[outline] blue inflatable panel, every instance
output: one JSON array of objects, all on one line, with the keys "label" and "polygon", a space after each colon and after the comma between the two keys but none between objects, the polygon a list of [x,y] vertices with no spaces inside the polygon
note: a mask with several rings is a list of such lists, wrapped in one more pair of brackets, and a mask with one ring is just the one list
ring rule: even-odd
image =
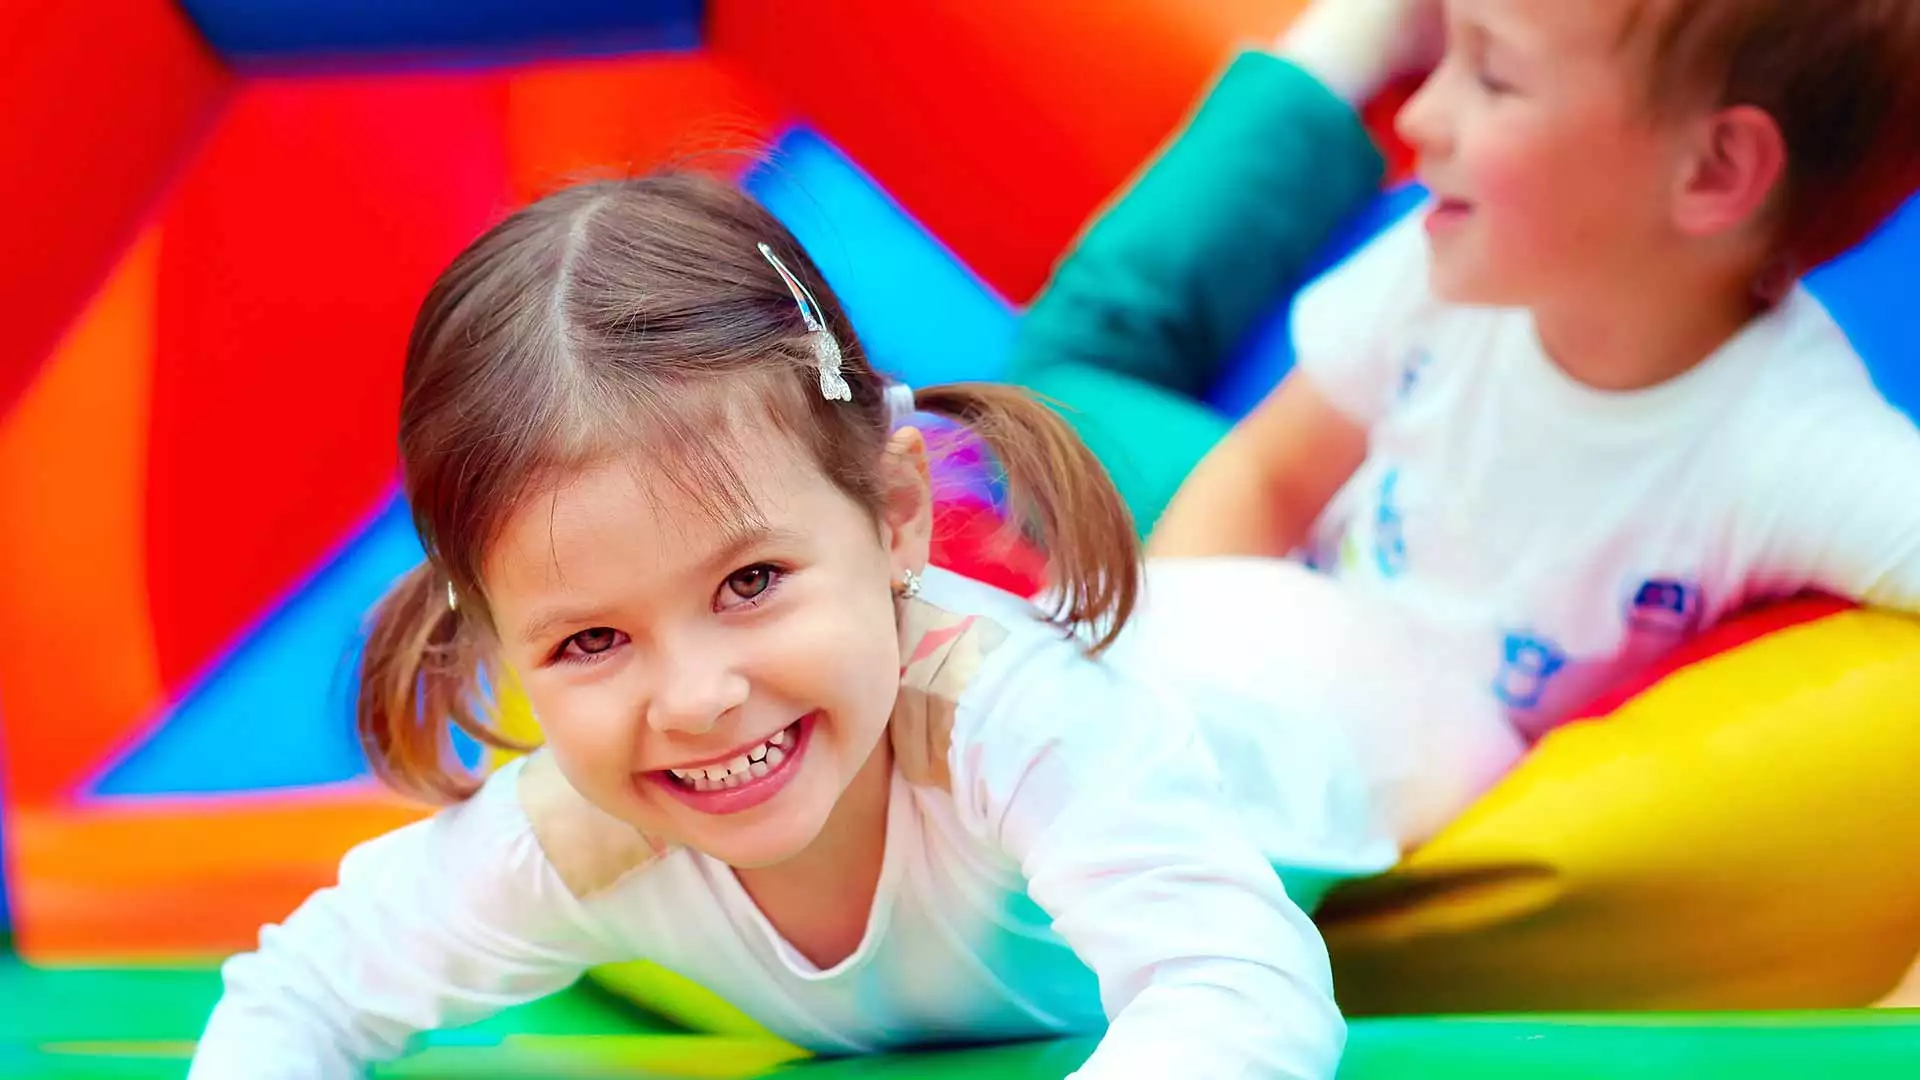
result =
[{"label": "blue inflatable panel", "polygon": [[1920,197],[1915,198],[1892,220],[1861,246],[1808,276],[1807,286],[1831,311],[1869,367],[1882,394],[1912,417],[1920,420],[1920,318],[1916,308],[1920,290],[1915,283],[1920,277]]},{"label": "blue inflatable panel", "polygon": [[1004,373],[1016,326],[1012,307],[835,147],[809,128],[793,128],[783,134],[769,158],[745,177],[745,187],[790,229],[817,262],[840,299],[876,366],[916,386],[959,380],[992,380]]},{"label": "blue inflatable panel", "polygon": [[314,69],[505,63],[539,58],[691,49],[700,43],[704,4],[699,0],[180,0],[181,6],[216,51],[239,70]]},{"label": "blue inflatable panel", "polygon": [[[1807,287],[1826,305],[1867,363],[1883,395],[1910,415],[1920,419],[1920,321],[1913,317],[1915,270],[1920,267],[1920,197],[1916,197],[1889,223],[1852,252],[1808,275]],[[1290,333],[1291,297],[1250,338],[1241,360],[1230,367],[1209,396],[1209,402],[1229,416],[1239,417],[1255,407],[1292,367],[1294,357]],[[1415,185],[1389,191],[1347,226],[1329,248],[1316,274],[1331,268],[1421,203],[1426,192]]]},{"label": "blue inflatable panel", "polygon": [[[403,501],[396,496],[351,543],[251,634],[139,744],[110,766],[88,789],[92,795],[111,796],[252,791],[334,783],[365,777],[369,772],[354,730],[353,707],[358,650],[368,612],[396,579],[424,557]],[[478,748],[461,739],[460,756],[471,766],[478,761]]]}]

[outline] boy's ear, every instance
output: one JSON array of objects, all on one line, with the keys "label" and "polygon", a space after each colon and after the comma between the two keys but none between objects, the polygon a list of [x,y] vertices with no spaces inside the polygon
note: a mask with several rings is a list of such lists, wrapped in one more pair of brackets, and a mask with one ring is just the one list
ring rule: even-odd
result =
[{"label": "boy's ear", "polygon": [[924,435],[916,427],[902,427],[891,435],[881,464],[883,497],[882,525],[896,575],[902,570],[922,571],[929,561],[933,510],[930,469]]},{"label": "boy's ear", "polygon": [[1675,225],[1687,236],[1706,237],[1725,235],[1764,220],[1788,174],[1788,155],[1785,137],[1773,117],[1760,108],[1742,105],[1719,110],[1704,120],[1680,183],[1675,205]]}]

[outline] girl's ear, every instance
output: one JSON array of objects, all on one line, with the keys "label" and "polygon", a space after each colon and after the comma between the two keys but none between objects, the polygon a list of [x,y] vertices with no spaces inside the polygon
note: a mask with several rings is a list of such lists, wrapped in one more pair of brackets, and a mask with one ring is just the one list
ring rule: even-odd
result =
[{"label": "girl's ear", "polygon": [[888,548],[895,579],[906,569],[919,573],[929,562],[932,524],[932,486],[925,439],[921,431],[912,427],[901,427],[890,437],[881,465],[883,538]]}]

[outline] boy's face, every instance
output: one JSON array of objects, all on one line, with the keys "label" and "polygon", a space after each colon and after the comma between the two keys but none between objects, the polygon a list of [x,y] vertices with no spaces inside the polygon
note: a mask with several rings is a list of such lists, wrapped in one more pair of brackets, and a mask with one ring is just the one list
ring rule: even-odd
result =
[{"label": "boy's face", "polygon": [[1433,254],[1431,284],[1437,295],[1452,302],[1532,307],[1590,295],[1647,272],[1677,237],[1669,212],[1684,166],[1684,149],[1670,127],[1652,119],[1636,58],[1620,39],[1632,0],[1447,0],[1448,48],[1440,67],[1399,116],[1398,130],[1420,156],[1419,173],[1436,197],[1427,221]]}]

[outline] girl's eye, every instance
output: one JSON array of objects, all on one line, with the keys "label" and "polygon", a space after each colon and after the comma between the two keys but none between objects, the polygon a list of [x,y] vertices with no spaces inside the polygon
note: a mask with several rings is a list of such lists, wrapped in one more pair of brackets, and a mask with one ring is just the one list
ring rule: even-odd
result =
[{"label": "girl's eye", "polygon": [[626,636],[623,632],[607,627],[594,627],[577,633],[568,638],[562,647],[560,659],[570,662],[594,662],[626,642]]},{"label": "girl's eye", "polygon": [[734,572],[725,581],[717,606],[722,609],[731,607],[752,606],[766,597],[777,585],[782,575],[778,568],[764,564],[757,564]]}]

